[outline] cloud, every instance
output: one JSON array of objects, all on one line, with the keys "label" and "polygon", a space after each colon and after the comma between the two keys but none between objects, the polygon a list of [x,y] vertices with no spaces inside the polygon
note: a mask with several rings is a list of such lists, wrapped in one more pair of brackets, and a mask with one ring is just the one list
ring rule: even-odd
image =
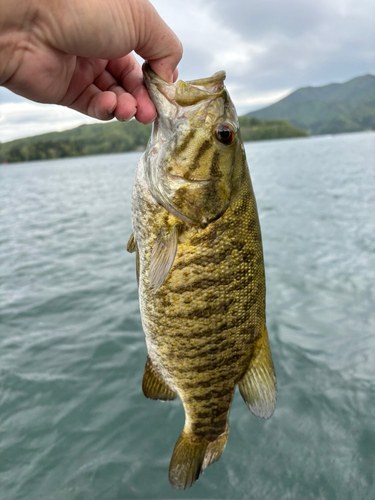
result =
[{"label": "cloud", "polygon": [[[228,73],[226,83],[239,114],[276,102],[294,89],[304,86],[342,82],[359,75],[375,72],[375,32],[374,28],[375,4],[372,0],[238,0],[225,1],[211,0],[190,0],[186,3],[169,0],[150,0],[162,17],[180,38],[184,46],[184,56],[179,66],[180,77],[185,80],[201,78],[223,69]],[[52,130],[61,130],[94,120],[67,109],[54,106],[33,104],[0,88],[0,141]]]},{"label": "cloud", "polygon": [[[288,89],[311,85],[322,85],[336,81],[344,81],[356,76],[374,71],[375,49],[375,3],[371,0],[302,0],[233,0],[229,3],[215,0],[193,0],[185,4],[172,7],[170,1],[154,0],[154,4],[181,39],[185,48],[185,55],[193,48],[195,53],[199,47],[198,68],[206,60],[205,74],[214,69],[227,69],[228,81],[236,82],[236,94],[232,97],[239,102],[270,93],[280,94]],[[193,61],[181,62],[181,77],[185,76],[182,70],[188,65],[186,73],[190,74]]]},{"label": "cloud", "polygon": [[234,31],[239,32],[246,38],[252,40],[256,40],[261,43],[282,35],[297,37],[309,30],[314,30],[327,15],[327,3],[323,0],[307,1],[295,0],[285,0],[281,2],[278,0],[250,1],[246,0],[233,0],[231,9],[226,8],[225,3],[208,0],[213,18],[228,27],[231,27]]},{"label": "cloud", "polygon": [[13,93],[12,92],[5,88],[0,86],[0,105],[5,103],[24,102],[25,102],[25,99]]},{"label": "cloud", "polygon": [[17,138],[41,134],[53,131],[60,131],[75,127],[85,123],[97,123],[99,121],[62,106],[42,104],[35,103],[22,99],[22,102],[11,102],[0,104],[0,142],[6,142]]}]

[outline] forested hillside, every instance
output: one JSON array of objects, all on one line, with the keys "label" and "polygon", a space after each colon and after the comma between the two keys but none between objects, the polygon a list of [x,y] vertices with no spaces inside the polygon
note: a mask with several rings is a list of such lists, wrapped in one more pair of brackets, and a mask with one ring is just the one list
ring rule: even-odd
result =
[{"label": "forested hillside", "polygon": [[[89,155],[114,153],[141,150],[145,148],[151,133],[151,125],[145,126],[133,120],[126,123],[114,122],[102,124],[86,125],[62,132],[55,132],[12,141],[0,145],[0,163],[8,163]],[[286,122],[279,120],[266,121],[253,118],[240,117],[241,134],[244,141],[250,141],[294,137],[307,136],[306,132],[302,131]]]},{"label": "forested hillside", "polygon": [[278,102],[265,108],[248,113],[246,117],[255,117],[261,119],[279,119],[286,120],[295,126],[305,130],[311,134],[331,134],[369,130],[375,130],[375,76],[370,74],[352,79],[344,83],[335,83],[319,87],[310,87],[300,88]]}]

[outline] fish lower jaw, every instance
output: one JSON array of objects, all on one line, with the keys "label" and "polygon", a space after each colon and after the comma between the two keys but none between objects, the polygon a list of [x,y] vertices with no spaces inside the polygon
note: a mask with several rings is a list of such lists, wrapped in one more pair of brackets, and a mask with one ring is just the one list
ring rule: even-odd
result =
[{"label": "fish lower jaw", "polygon": [[170,174],[170,177],[173,182],[179,186],[193,185],[194,186],[198,187],[208,185],[211,181],[211,179],[198,179],[188,178],[178,175]]}]

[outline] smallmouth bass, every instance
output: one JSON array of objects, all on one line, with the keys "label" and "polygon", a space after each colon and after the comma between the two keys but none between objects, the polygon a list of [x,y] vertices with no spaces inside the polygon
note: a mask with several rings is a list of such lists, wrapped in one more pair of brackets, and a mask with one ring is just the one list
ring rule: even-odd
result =
[{"label": "smallmouth bass", "polygon": [[267,419],[273,414],[276,402],[276,380],[265,321],[265,279],[261,235],[256,204],[234,106],[224,85],[225,72],[221,71],[208,78],[186,82],[168,83],[157,76],[145,62],[143,69],[145,82],[158,113],[149,143],[137,167],[132,199],[132,218],[133,232],[128,243],[128,250],[136,253],[136,262],[141,314],[148,352],[142,387],[145,397],[167,401],[179,396],[185,409],[185,425],[175,446],[170,464],[169,479],[173,487],[183,489],[191,486],[205,469],[220,458],[226,445],[229,430],[228,417],[236,384],[248,408],[257,416]]}]

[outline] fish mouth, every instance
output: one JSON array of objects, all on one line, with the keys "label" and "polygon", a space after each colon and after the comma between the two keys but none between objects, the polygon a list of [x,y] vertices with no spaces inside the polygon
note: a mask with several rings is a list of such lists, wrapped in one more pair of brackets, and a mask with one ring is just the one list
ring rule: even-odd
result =
[{"label": "fish mouth", "polygon": [[212,179],[203,179],[189,178],[174,174],[170,174],[169,177],[176,185],[185,186],[192,185],[196,187],[202,187],[208,185],[211,181],[212,183]]},{"label": "fish mouth", "polygon": [[163,79],[156,74],[151,68],[147,61],[145,62],[142,67],[143,74],[146,87],[155,105],[157,105],[157,102],[155,102],[159,92],[171,102],[173,102],[175,95],[174,84],[168,82]]},{"label": "fish mouth", "polygon": [[146,61],[142,67],[145,83],[151,98],[159,111],[158,106],[160,106],[160,94],[171,104],[183,107],[191,106],[200,102],[215,99],[224,95],[225,91],[224,86],[224,81],[226,77],[225,71],[219,71],[210,77],[183,82],[185,81],[180,80],[175,83],[171,83],[167,82],[157,75],[151,68]]},{"label": "fish mouth", "polygon": [[172,85],[167,82],[156,74],[151,68],[148,62],[146,61],[145,61],[142,66],[142,70],[147,86],[147,82],[150,81],[159,82],[168,85]]}]

